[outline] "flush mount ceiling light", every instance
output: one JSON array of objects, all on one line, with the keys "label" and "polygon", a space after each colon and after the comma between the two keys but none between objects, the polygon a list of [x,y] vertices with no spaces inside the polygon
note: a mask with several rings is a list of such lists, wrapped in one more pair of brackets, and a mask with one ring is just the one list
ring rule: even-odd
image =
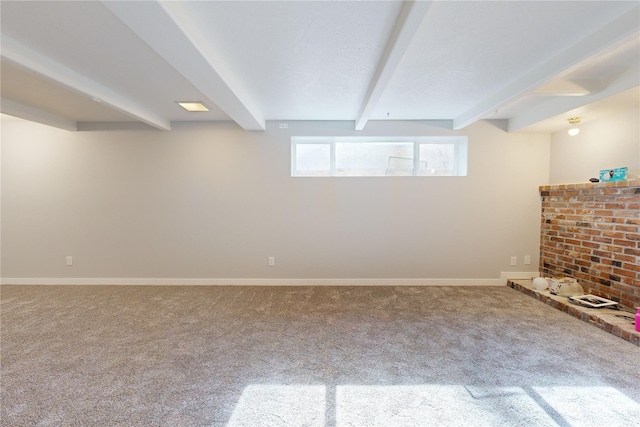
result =
[{"label": "flush mount ceiling light", "polygon": [[192,101],[194,102],[177,102],[179,105],[187,111],[192,112],[204,112],[209,111],[208,107],[201,102],[197,101]]},{"label": "flush mount ceiling light", "polygon": [[579,134],[580,130],[577,126],[581,121],[581,117],[572,117],[574,118],[569,118],[568,121],[571,126],[567,133],[571,136],[575,136]]}]

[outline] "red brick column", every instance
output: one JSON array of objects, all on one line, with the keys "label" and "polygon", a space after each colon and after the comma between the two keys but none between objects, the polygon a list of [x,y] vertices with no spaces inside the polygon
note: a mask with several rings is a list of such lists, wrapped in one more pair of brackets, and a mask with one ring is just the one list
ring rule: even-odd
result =
[{"label": "red brick column", "polygon": [[628,181],[540,186],[542,202],[540,250],[540,271],[545,276],[569,276],[577,279],[586,292],[616,301],[629,308],[640,306],[640,180]]}]

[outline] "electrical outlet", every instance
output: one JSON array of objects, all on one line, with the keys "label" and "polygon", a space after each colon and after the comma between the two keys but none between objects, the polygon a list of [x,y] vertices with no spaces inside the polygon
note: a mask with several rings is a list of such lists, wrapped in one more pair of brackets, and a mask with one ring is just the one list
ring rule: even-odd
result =
[{"label": "electrical outlet", "polygon": [[516,266],[517,264],[517,257],[515,256],[511,256],[510,263],[511,266]]},{"label": "electrical outlet", "polygon": [[280,129],[288,129],[288,124],[286,123],[280,123],[279,126]]},{"label": "electrical outlet", "polygon": [[72,266],[73,264],[73,260],[72,256],[67,256],[66,259],[66,265],[68,266]]},{"label": "electrical outlet", "polygon": [[529,255],[525,255],[524,258],[524,264],[526,265],[530,265],[531,263],[531,256]]},{"label": "electrical outlet", "polygon": [[268,259],[268,265],[271,266],[275,266],[275,257],[271,256]]}]

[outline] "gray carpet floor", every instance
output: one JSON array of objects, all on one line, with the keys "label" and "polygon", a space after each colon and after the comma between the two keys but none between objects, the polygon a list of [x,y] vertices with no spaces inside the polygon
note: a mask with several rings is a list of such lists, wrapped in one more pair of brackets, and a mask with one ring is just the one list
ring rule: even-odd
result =
[{"label": "gray carpet floor", "polygon": [[141,286],[1,286],[1,425],[6,426],[509,426],[631,426],[640,423],[640,348],[507,287],[235,287]]}]

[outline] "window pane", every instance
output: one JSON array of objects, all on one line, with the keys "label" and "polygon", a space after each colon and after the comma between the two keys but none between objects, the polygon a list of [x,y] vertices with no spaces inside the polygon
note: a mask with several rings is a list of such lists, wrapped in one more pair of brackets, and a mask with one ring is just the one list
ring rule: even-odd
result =
[{"label": "window pane", "polygon": [[[467,137],[461,137],[347,137],[334,137],[292,137],[291,175],[301,177],[327,177],[331,176],[342,177],[393,176],[467,176]],[[414,160],[414,155],[419,157]]]},{"label": "window pane", "polygon": [[393,143],[389,142],[373,143],[362,142],[350,143],[335,143],[335,158],[336,176],[413,176],[413,143]]},{"label": "window pane", "polygon": [[306,176],[310,177],[317,176],[330,176],[330,164],[331,160],[330,153],[330,144],[296,144],[296,154],[295,165],[296,167],[295,176]]},{"label": "window pane", "polygon": [[454,144],[450,143],[429,143],[427,144],[420,144],[419,151],[419,169],[417,175],[422,176],[451,176],[455,175],[454,148]]}]

